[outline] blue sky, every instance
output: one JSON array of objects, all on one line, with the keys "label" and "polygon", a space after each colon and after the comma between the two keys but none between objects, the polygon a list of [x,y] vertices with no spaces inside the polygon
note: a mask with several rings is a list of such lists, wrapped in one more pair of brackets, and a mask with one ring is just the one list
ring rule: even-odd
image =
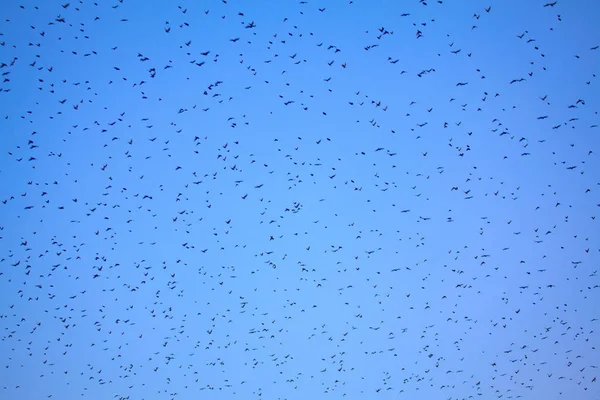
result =
[{"label": "blue sky", "polygon": [[598,398],[598,245],[598,127],[599,5],[594,1],[320,1],[83,1],[0,3],[0,98],[2,145],[0,160],[0,392],[2,398],[178,399],[433,398]]}]

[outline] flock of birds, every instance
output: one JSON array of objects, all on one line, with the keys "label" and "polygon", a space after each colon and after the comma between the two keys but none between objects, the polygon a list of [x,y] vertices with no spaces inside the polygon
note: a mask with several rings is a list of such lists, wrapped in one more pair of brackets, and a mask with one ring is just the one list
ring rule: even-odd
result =
[{"label": "flock of birds", "polygon": [[600,54],[593,18],[600,11],[596,2],[501,2],[414,0],[392,3],[381,0],[248,2],[219,0],[148,3],[144,0],[10,1],[0,3],[0,104],[2,143],[0,166],[0,399],[168,399],[209,398],[277,399],[332,398],[487,399],[495,398],[600,399],[598,338],[599,193],[597,68]]}]

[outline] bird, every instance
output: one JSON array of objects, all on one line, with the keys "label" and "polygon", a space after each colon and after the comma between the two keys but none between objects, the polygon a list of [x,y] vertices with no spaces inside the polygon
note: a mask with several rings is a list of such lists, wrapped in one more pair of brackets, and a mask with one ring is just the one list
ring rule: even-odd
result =
[{"label": "bird", "polygon": [[2,292],[0,358],[5,376],[0,398],[79,397],[152,398],[151,389],[170,399],[216,394],[226,398],[299,398],[400,396],[425,399],[434,388],[449,398],[464,398],[467,386],[483,398],[596,398],[596,314],[598,248],[597,99],[597,44],[590,40],[590,25],[600,6],[597,2],[532,4],[531,10],[554,7],[560,15],[523,11],[514,0],[465,11],[463,3],[425,0],[399,3],[396,9],[353,1],[327,5],[304,1],[249,7],[225,0],[208,2],[203,8],[159,2],[143,12],[123,0],[111,2],[16,3],[2,8],[0,78],[2,150],[0,154],[0,287]]}]

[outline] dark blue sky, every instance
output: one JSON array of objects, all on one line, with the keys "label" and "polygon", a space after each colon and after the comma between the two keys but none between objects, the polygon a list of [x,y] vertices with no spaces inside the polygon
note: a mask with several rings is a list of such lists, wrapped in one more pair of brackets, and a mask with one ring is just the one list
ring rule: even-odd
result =
[{"label": "dark blue sky", "polygon": [[0,397],[8,399],[166,399],[227,398],[262,399],[348,398],[466,399],[470,398],[595,399],[600,396],[598,363],[599,243],[598,81],[600,5],[595,1],[312,1],[128,1],[8,1],[0,2],[0,130],[2,137],[0,164]]}]

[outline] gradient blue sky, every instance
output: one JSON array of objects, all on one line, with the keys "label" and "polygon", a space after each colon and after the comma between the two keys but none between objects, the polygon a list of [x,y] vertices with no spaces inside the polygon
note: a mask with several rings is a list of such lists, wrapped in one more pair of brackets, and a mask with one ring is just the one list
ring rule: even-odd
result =
[{"label": "gradient blue sky", "polygon": [[0,126],[2,145],[0,155],[0,398],[13,399],[174,399],[219,398],[267,399],[350,398],[465,399],[469,398],[594,399],[600,397],[598,361],[599,247],[599,94],[597,77],[600,53],[599,3],[593,0],[525,1],[232,1],[83,0],[73,1],[0,1]]}]

